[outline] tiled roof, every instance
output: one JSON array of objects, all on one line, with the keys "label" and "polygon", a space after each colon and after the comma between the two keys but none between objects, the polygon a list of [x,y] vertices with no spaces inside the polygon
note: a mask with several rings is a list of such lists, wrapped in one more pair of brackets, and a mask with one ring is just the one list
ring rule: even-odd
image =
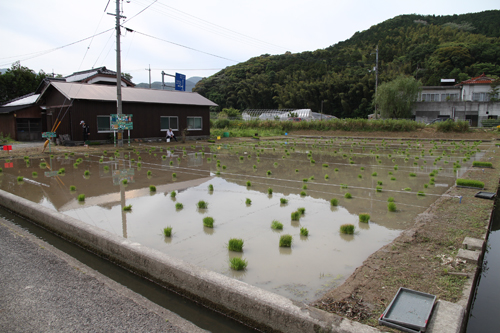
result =
[{"label": "tiled roof", "polygon": [[494,81],[493,79],[488,77],[483,73],[480,76],[472,78],[468,80],[463,81],[457,85],[476,84],[490,84]]}]

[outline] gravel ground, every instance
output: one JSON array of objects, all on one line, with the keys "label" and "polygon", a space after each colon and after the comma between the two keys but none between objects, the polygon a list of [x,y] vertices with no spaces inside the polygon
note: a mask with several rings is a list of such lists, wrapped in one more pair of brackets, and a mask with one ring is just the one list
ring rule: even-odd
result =
[{"label": "gravel ground", "polygon": [[0,332],[175,332],[206,332],[175,314],[149,301],[79,262],[35,237],[4,219],[0,220]]}]

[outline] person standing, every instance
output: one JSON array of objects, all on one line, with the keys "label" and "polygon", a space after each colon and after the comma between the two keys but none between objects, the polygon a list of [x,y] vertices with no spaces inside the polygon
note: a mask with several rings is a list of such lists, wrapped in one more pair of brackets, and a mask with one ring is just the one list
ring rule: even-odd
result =
[{"label": "person standing", "polygon": [[176,142],[178,142],[178,141],[175,136],[171,128],[169,128],[166,133],[166,138],[171,140],[174,139],[175,139]]},{"label": "person standing", "polygon": [[81,127],[82,125],[83,132],[83,136],[84,146],[88,146],[88,142],[90,133],[90,127],[82,120],[80,123]]}]

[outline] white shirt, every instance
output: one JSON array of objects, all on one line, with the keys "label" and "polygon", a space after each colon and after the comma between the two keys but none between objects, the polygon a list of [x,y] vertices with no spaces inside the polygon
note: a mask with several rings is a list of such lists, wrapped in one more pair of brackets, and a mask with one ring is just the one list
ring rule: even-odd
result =
[{"label": "white shirt", "polygon": [[174,136],[173,131],[169,130],[167,130],[166,135],[167,136]]}]

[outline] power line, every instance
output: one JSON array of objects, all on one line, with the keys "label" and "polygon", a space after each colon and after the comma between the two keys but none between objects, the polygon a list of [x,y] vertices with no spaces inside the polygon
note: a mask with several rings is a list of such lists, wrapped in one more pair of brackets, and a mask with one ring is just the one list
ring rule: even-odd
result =
[{"label": "power line", "polygon": [[125,28],[129,31],[137,33],[141,35],[147,36],[147,37],[158,40],[175,45],[198,52],[209,55],[215,57],[230,61],[237,63],[239,63],[239,61],[238,61],[220,56],[210,53],[206,52],[190,47],[180,44],[156,37],[128,28]]}]

